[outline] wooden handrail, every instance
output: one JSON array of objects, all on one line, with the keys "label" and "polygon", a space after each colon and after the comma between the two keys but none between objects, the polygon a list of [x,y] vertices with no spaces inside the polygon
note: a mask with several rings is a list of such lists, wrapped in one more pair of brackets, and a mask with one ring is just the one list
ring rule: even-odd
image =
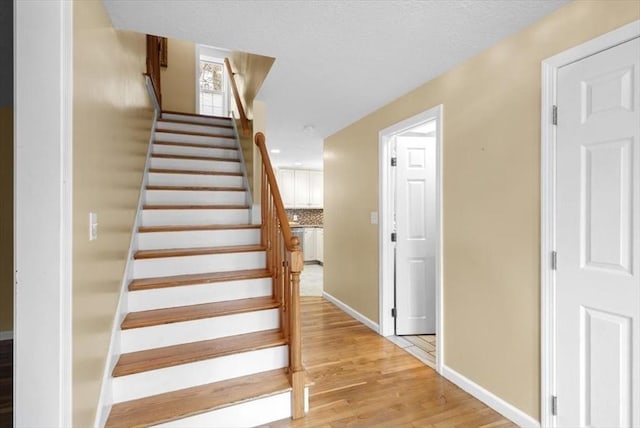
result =
[{"label": "wooden handrail", "polygon": [[258,132],[255,137],[254,141],[260,152],[262,161],[261,238],[262,244],[266,249],[267,267],[272,274],[273,284],[273,296],[280,303],[281,311],[281,323],[289,348],[289,372],[292,389],[292,417],[296,419],[304,416],[304,371],[302,363],[301,332],[300,303],[300,275],[304,266],[304,258],[299,239],[292,234],[272,165],[267,151],[264,133]]},{"label": "wooden handrail", "polygon": [[231,88],[234,96],[235,103],[239,113],[242,131],[245,137],[249,136],[249,125],[247,117],[240,97],[235,78],[229,59],[225,57],[224,61],[230,81]]}]

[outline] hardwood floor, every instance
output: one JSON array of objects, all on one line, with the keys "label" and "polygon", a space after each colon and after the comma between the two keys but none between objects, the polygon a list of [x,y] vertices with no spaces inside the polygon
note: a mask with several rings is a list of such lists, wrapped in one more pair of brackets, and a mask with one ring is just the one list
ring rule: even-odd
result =
[{"label": "hardwood floor", "polygon": [[294,421],[285,419],[266,426],[271,428],[288,427],[341,427],[345,426],[368,427],[477,427],[492,428],[517,426],[440,376],[433,370],[389,341],[378,335],[328,302],[319,297],[303,297],[302,301],[303,357],[309,380],[316,383],[310,390],[310,412],[305,418]]},{"label": "hardwood floor", "polygon": [[11,427],[13,422],[13,340],[5,340],[0,342],[0,428]]},{"label": "hardwood floor", "polygon": [[[309,379],[316,384],[310,388],[310,412],[305,418],[295,421],[287,419],[266,425],[271,428],[290,427],[428,427],[433,428],[456,427],[472,427],[499,428],[516,426],[439,375],[399,347],[378,335],[331,304],[319,297],[302,297],[303,339],[303,356]],[[0,427],[12,427],[12,341],[0,341]]]}]

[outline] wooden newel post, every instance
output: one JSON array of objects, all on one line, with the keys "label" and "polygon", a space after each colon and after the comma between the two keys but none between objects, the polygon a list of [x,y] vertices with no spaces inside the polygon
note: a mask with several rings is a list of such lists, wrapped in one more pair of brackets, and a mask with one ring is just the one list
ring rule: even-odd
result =
[{"label": "wooden newel post", "polygon": [[288,263],[291,275],[291,299],[289,316],[290,318],[290,344],[291,350],[290,354],[291,380],[293,398],[292,403],[292,416],[294,420],[304,416],[304,372],[302,364],[301,333],[300,288],[300,274],[303,270],[304,264],[303,254],[298,237],[293,237],[291,241],[294,250],[288,253]]}]

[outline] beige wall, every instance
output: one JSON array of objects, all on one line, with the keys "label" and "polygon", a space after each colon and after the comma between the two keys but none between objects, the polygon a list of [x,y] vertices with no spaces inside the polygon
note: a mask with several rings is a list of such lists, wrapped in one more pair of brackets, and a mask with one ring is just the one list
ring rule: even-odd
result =
[{"label": "beige wall", "polygon": [[[145,70],[145,35],[119,31],[112,28],[102,2],[94,0],[74,1],[74,64],[73,203],[74,230],[73,251],[73,386],[74,426],[92,426],[95,415],[113,322],[130,242],[152,122],[153,114],[142,74]],[[90,211],[98,212],[98,240],[88,242],[88,216]]]},{"label": "beige wall", "polygon": [[13,331],[13,326],[13,107],[1,107],[0,112],[0,218],[0,331]]},{"label": "beige wall", "polygon": [[378,131],[439,104],[444,104],[444,296],[445,364],[532,416],[539,418],[539,314],[540,104],[541,60],[640,18],[640,4],[636,1],[602,1],[575,1],[521,32],[499,43],[436,79],[425,84],[325,140],[325,290],[373,320],[378,320],[378,254],[377,227],[369,224],[369,212],[378,210]]},{"label": "beige wall", "polygon": [[162,110],[176,111],[188,113],[196,113],[195,62],[195,44],[192,42],[173,39],[169,39],[167,52],[168,54],[168,68],[161,68]]},{"label": "beige wall", "polygon": [[242,52],[233,51],[230,58],[230,62],[232,66],[232,70],[237,74],[236,79],[236,83],[241,100],[247,116],[250,120],[254,118],[253,104],[255,97],[263,84],[276,58]]}]

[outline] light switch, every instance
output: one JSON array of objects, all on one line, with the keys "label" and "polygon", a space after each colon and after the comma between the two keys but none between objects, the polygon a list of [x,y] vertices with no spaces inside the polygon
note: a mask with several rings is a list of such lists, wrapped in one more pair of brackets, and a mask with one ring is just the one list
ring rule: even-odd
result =
[{"label": "light switch", "polygon": [[91,212],[89,214],[89,239],[90,241],[95,240],[97,239],[98,231],[98,222],[97,213]]},{"label": "light switch", "polygon": [[371,224],[378,224],[378,212],[371,212],[370,215],[370,220]]}]

